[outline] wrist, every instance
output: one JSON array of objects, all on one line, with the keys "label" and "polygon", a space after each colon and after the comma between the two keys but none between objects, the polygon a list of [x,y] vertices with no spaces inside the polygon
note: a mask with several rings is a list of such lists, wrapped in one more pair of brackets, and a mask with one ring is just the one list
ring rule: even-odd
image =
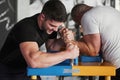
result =
[{"label": "wrist", "polygon": [[67,58],[65,59],[70,59],[71,58],[70,53],[72,52],[68,49],[64,50],[64,56]]}]

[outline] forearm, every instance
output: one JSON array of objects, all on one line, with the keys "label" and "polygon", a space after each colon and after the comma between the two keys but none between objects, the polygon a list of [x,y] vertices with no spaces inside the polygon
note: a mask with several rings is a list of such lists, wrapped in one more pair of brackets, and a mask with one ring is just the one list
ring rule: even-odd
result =
[{"label": "forearm", "polygon": [[52,66],[61,62],[69,58],[69,57],[70,56],[66,55],[67,51],[63,51],[55,53],[49,53],[37,51],[39,52],[31,54],[31,63],[33,63],[29,66],[36,68],[42,68]]},{"label": "forearm", "polygon": [[96,56],[97,54],[94,49],[91,45],[86,43],[85,41],[81,40],[77,41],[71,41],[78,46],[80,50],[80,53],[86,55],[92,56]]}]

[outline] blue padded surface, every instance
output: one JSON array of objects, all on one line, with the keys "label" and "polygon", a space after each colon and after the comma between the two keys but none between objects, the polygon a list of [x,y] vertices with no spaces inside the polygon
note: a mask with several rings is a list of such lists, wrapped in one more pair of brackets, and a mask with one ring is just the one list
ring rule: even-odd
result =
[{"label": "blue padded surface", "polygon": [[80,56],[81,62],[101,62],[101,57],[99,56],[93,56],[95,57],[89,56]]},{"label": "blue padded surface", "polygon": [[[46,68],[32,68],[28,67],[27,70],[27,74],[28,76],[35,75],[46,75],[47,76],[48,75],[53,76],[51,75],[56,76],[72,76],[72,72],[69,72],[72,70],[72,66],[70,64],[70,60],[66,60],[62,62],[53,66]],[[47,51],[53,53],[57,52],[59,51]],[[77,64],[78,62],[77,61],[79,60],[76,60]],[[68,72],[67,73],[67,71],[68,71]]]},{"label": "blue padded surface", "polygon": [[[72,71],[71,73],[72,67],[70,64],[70,60],[67,60],[63,61],[63,62],[53,66],[46,68],[32,68],[28,67],[27,70],[27,74],[28,76],[35,75],[46,75],[47,76],[48,75],[53,76],[51,75],[56,76],[54,75],[59,76],[72,76]],[[81,62],[101,62],[101,57],[99,56],[92,57],[90,56],[81,56],[80,59],[81,57]],[[78,62],[78,58],[77,58],[75,59],[74,60],[74,64],[76,64],[77,66]],[[57,51],[48,51],[53,53],[55,52],[59,52]]]},{"label": "blue padded surface", "polygon": [[[28,76],[31,76],[31,75],[46,75],[47,76],[48,75],[52,76],[52,75],[55,76],[56,75],[56,76],[71,76],[72,75],[72,72],[69,72],[69,70],[72,70],[72,66],[69,65],[64,65],[63,67],[62,65],[55,65],[55,66],[52,66],[47,68],[31,68],[29,67],[27,68],[27,74]],[[68,71],[68,72],[67,72]]]}]

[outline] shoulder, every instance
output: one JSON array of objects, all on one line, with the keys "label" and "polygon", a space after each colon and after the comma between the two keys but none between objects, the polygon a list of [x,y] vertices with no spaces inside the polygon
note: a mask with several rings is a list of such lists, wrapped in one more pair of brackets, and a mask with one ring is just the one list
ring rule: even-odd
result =
[{"label": "shoulder", "polygon": [[14,27],[12,28],[16,30],[16,29],[20,29],[18,30],[23,29],[28,29],[35,28],[35,26],[38,26],[37,19],[37,15],[33,15],[35,16],[27,17],[25,18],[16,23]]},{"label": "shoulder", "polygon": [[16,26],[20,26],[18,25],[22,26],[26,25],[24,26],[37,24],[37,18],[39,14],[38,14],[28,17],[25,18],[16,23],[15,27]]},{"label": "shoulder", "polygon": [[104,8],[108,8],[105,6],[96,6],[98,7],[94,7],[85,13],[82,18],[85,19],[90,19],[94,18],[98,16],[101,16],[101,13],[102,15],[105,10]]},{"label": "shoulder", "polygon": [[116,10],[112,7],[108,6],[97,6],[95,7],[94,7],[86,13],[89,14],[95,14],[93,15],[98,14],[99,14],[113,10]]}]

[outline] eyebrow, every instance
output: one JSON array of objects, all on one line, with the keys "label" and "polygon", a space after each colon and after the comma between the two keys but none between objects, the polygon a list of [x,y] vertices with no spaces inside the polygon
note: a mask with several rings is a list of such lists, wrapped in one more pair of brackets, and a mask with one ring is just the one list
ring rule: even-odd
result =
[{"label": "eyebrow", "polygon": [[51,26],[56,27],[58,27],[52,24],[50,24]]}]

